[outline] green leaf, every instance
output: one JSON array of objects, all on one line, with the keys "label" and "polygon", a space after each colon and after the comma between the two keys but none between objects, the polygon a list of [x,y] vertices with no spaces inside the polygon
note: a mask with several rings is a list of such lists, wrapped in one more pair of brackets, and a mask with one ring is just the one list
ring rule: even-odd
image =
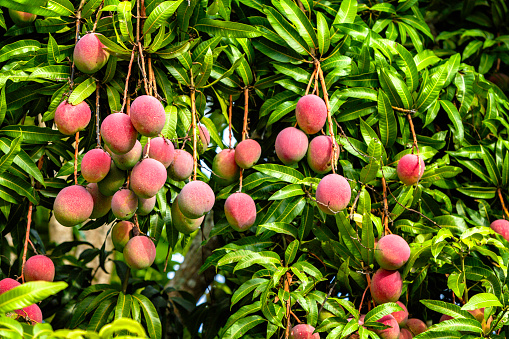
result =
[{"label": "green leaf", "polygon": [[419,20],[419,19],[412,16],[402,16],[401,19],[403,21],[411,27],[415,28],[422,32],[423,33],[432,40],[434,40],[434,38],[427,23],[423,20]]},{"label": "green leaf", "polygon": [[83,7],[81,14],[82,18],[86,18],[85,19],[92,16],[95,11],[100,5],[102,2],[102,0],[88,0]]},{"label": "green leaf", "polygon": [[435,53],[431,50],[424,50],[413,57],[415,63],[418,71],[420,71],[429,66],[438,63],[441,59],[435,55]]},{"label": "green leaf", "polygon": [[146,20],[143,27],[143,35],[148,34],[154,31],[164,23],[174,14],[178,7],[182,2],[184,0],[178,0],[176,1],[165,1],[161,3],[151,12],[149,16]]},{"label": "green leaf", "polygon": [[280,62],[289,63],[287,62],[298,63],[302,63],[300,55],[296,53],[292,50],[288,48],[284,45],[278,45],[266,39],[259,38],[259,39],[251,41],[257,50],[274,60]]},{"label": "green leaf", "polygon": [[59,48],[58,44],[54,38],[49,33],[48,46],[48,50],[47,59],[49,64],[53,64],[58,63],[61,61]]},{"label": "green leaf", "polygon": [[253,71],[252,73],[251,67],[248,62],[240,52],[235,46],[232,45],[230,46],[231,50],[231,54],[229,54],[229,58],[233,65],[234,61],[232,60],[237,60],[241,59],[241,60],[238,66],[235,70],[236,73],[241,77],[244,84],[245,85],[251,84],[254,80],[253,75]]},{"label": "green leaf", "polygon": [[338,11],[333,23],[335,24],[340,23],[354,23],[356,15],[357,15],[357,0],[343,0],[340,7],[339,11]]},{"label": "green leaf", "polygon": [[300,184],[291,184],[274,193],[268,200],[279,200],[288,198],[296,196],[304,195],[305,193]]},{"label": "green leaf", "polygon": [[[146,334],[144,329],[142,325],[137,321],[132,319],[126,318],[121,318],[113,320],[113,322],[102,327],[99,333],[100,338],[110,338],[114,337],[114,333],[123,330],[127,330],[129,333],[137,335],[138,337],[145,338]],[[121,336],[117,337],[121,339]]]},{"label": "green leaf", "polygon": [[462,120],[459,112],[455,106],[454,107],[453,103],[447,100],[439,100],[440,103],[442,107],[447,113],[450,119],[454,126],[456,133],[454,133],[454,137],[457,138],[457,139],[460,144],[463,142],[464,136],[464,129]]},{"label": "green leaf", "polygon": [[483,43],[482,41],[476,40],[471,40],[464,49],[463,52],[462,60],[464,60],[468,58],[474,54],[482,47]]},{"label": "green leaf", "polygon": [[95,92],[96,88],[96,82],[94,78],[88,78],[88,79],[81,83],[75,88],[71,94],[68,99],[68,102],[72,104],[73,105],[77,105],[83,101]]},{"label": "green leaf", "polygon": [[473,319],[460,318],[456,319],[447,320],[432,326],[426,331],[429,332],[454,331],[459,331],[479,333],[479,334],[483,333],[481,325],[477,320]]},{"label": "green leaf", "polygon": [[382,144],[386,147],[392,146],[396,140],[397,136],[397,123],[394,112],[388,97],[381,89],[379,89],[378,98],[378,113],[380,118],[379,122],[380,136]]},{"label": "green leaf", "polygon": [[201,87],[204,88],[210,87],[212,86],[223,79],[230,77],[234,72],[241,64],[245,62],[244,55],[241,55],[232,65],[230,69],[223,73],[218,77],[214,76],[215,80],[205,86]]},{"label": "green leaf", "polygon": [[6,171],[11,165],[14,160],[15,157],[17,156],[21,149],[22,135],[20,135],[20,136],[16,138],[11,142],[10,146],[10,150],[4,155],[0,158],[0,174]]},{"label": "green leaf", "polygon": [[329,49],[330,45],[330,39],[329,28],[326,20],[323,14],[322,13],[317,11],[316,13],[317,19],[317,35],[319,52],[322,57]]},{"label": "green leaf", "polygon": [[388,96],[391,102],[391,105],[397,107],[406,109],[410,109],[413,103],[413,99],[408,89],[406,84],[400,79],[398,75],[392,72],[388,69],[382,68],[379,72],[379,78],[381,87]]},{"label": "green leaf", "polygon": [[162,328],[159,316],[156,309],[152,303],[148,298],[143,295],[137,293],[132,295],[133,300],[137,301],[141,307],[143,312],[147,327],[148,333],[151,338],[160,339],[162,336]]},{"label": "green leaf", "polygon": [[503,306],[495,295],[491,293],[480,293],[471,297],[467,303],[460,308],[463,310],[474,310],[482,308],[491,307],[501,307]]},{"label": "green leaf", "polygon": [[166,59],[178,58],[188,52],[190,47],[191,47],[191,43],[188,41],[183,41],[183,42],[176,44],[173,45],[166,49],[155,52],[155,54],[159,55],[161,58]]},{"label": "green leaf", "polygon": [[120,30],[123,37],[127,40],[134,41],[132,21],[131,17],[133,16],[131,12],[132,8],[131,2],[127,1],[123,1],[118,4],[117,9],[117,14],[118,12]]},{"label": "green leaf", "polygon": [[132,304],[132,299],[131,295],[125,295],[124,293],[120,292],[118,296],[117,303],[115,309],[115,319],[126,318],[130,317],[129,316]]},{"label": "green leaf", "polygon": [[286,266],[289,266],[295,259],[299,249],[299,240],[296,239],[290,243],[287,247],[285,251],[285,260]]},{"label": "green leaf", "polygon": [[52,80],[67,81],[70,76],[70,66],[59,66],[53,65],[55,66],[45,66],[36,68],[29,76],[30,79],[39,78],[48,79]]},{"label": "green leaf", "polygon": [[227,331],[222,338],[225,339],[236,339],[240,338],[245,337],[247,332],[251,329],[260,324],[267,321],[259,315],[253,315],[251,316],[245,317],[240,320],[231,326]]},{"label": "green leaf", "polygon": [[294,51],[302,55],[307,55],[311,53],[307,49],[307,45],[290,23],[275,9],[271,7],[267,7],[263,10],[267,16],[269,22],[274,29],[286,42]]},{"label": "green leaf", "polygon": [[474,319],[473,315],[469,312],[465,311],[459,306],[454,304],[448,303],[438,300],[420,300],[424,305],[430,309],[440,313],[448,315],[454,318],[463,318]]},{"label": "green leaf", "polygon": [[417,67],[413,58],[410,52],[404,47],[400,44],[396,44],[396,50],[401,57],[404,64],[404,70],[406,77],[406,83],[410,92],[414,92],[417,88],[418,84],[418,72]]},{"label": "green leaf", "polygon": [[304,13],[293,1],[289,0],[280,0],[280,4],[287,16],[296,28],[301,37],[303,38],[307,45],[310,50],[314,50],[318,49],[318,40],[313,26],[307,17]]},{"label": "green leaf", "polygon": [[38,204],[39,198],[37,193],[32,186],[28,182],[23,179],[8,172],[0,173],[0,185],[8,188],[14,191],[20,195],[26,197],[34,204]]},{"label": "green leaf", "polygon": [[7,110],[6,95],[5,90],[6,92],[6,87],[2,87],[0,93],[0,125],[2,125],[3,121],[4,121]]},{"label": "green leaf", "polygon": [[420,90],[416,100],[415,109],[416,109],[422,112],[429,108],[433,103],[439,96],[441,90],[446,80],[447,73],[447,69],[445,66],[441,66],[437,71],[430,76],[426,78]]},{"label": "green leaf", "polygon": [[101,327],[105,325],[111,312],[113,311],[116,305],[116,301],[112,298],[105,301],[99,304],[87,325],[87,330],[97,332]]},{"label": "green leaf", "polygon": [[364,322],[372,322],[376,321],[385,316],[394,312],[397,312],[403,310],[399,305],[393,302],[388,302],[390,303],[386,303],[379,305],[367,313],[365,317]]},{"label": "green leaf", "polygon": [[103,48],[112,53],[122,55],[130,55],[131,51],[124,48],[120,46],[103,35],[101,34],[97,34],[96,36],[101,42],[104,46],[105,47]]},{"label": "green leaf", "polygon": [[0,314],[0,336],[4,336],[5,338],[9,338],[22,339],[24,333],[22,325],[17,321],[6,316],[2,314],[1,316]]},{"label": "green leaf", "polygon": [[267,126],[269,126],[280,120],[286,115],[289,113],[294,112],[297,104],[297,100],[293,101],[288,101],[281,104],[272,112],[267,122]]},{"label": "green leaf", "polygon": [[300,180],[304,179],[304,175],[298,171],[292,168],[286,166],[275,164],[261,164],[259,165],[254,165],[253,169],[273,177],[287,182],[297,184]]},{"label": "green leaf", "polygon": [[[292,236],[296,239],[298,239],[298,232],[296,228],[285,222],[270,222],[272,223],[267,223],[259,225],[258,224],[258,229],[263,228],[279,233],[287,234],[288,235]],[[257,234],[259,233],[257,230]]]},{"label": "green leaf", "polygon": [[202,123],[205,125],[212,139],[219,147],[223,149],[224,147],[222,140],[219,135],[217,129],[212,120],[207,117],[202,117],[200,121]]},{"label": "green leaf", "polygon": [[215,20],[207,18],[202,18],[195,27],[198,31],[205,32],[212,35],[216,36],[232,38],[253,38],[261,36],[263,34],[255,27],[237,22]]},{"label": "green leaf", "polygon": [[501,175],[499,169],[496,164],[494,159],[491,154],[485,147],[481,146],[482,152],[482,156],[484,163],[485,166],[490,177],[492,181],[497,187],[500,185],[501,179]]},{"label": "green leaf", "polygon": [[299,82],[306,84],[308,83],[311,77],[311,74],[301,68],[296,67],[292,65],[286,64],[284,64],[274,63],[273,66],[277,71],[281,73],[286,75],[292,79]]},{"label": "green leaf", "polygon": [[106,91],[110,110],[112,113],[117,112],[121,110],[122,103],[120,98],[120,94],[114,87],[107,85],[106,86]]},{"label": "green leaf", "polygon": [[5,136],[15,138],[23,134],[23,141],[27,143],[44,144],[50,141],[55,141],[59,140],[64,136],[58,131],[50,128],[34,126],[16,125],[10,125],[0,129],[0,136]]},{"label": "green leaf", "polygon": [[196,87],[199,88],[205,85],[207,81],[210,76],[212,70],[213,60],[213,56],[212,52],[209,48],[205,55],[202,65],[198,74],[196,75],[195,84]]},{"label": "green leaf", "polygon": [[48,297],[55,294],[69,286],[64,282],[56,282],[34,281],[32,282],[27,282],[8,291],[0,295],[0,312],[5,313],[26,307],[43,300]]},{"label": "green leaf", "polygon": [[268,283],[268,280],[263,278],[254,278],[245,282],[236,290],[232,296],[231,301],[231,307],[237,303],[239,301],[248,295],[254,290],[258,288],[261,284]]},{"label": "green leaf", "polygon": [[190,86],[190,79],[188,74],[186,70],[182,67],[176,64],[172,63],[166,63],[165,65],[168,70],[177,80],[179,82],[185,85],[186,86]]},{"label": "green leaf", "polygon": [[486,199],[492,199],[495,197],[497,188],[496,187],[492,187],[478,186],[469,185],[463,187],[457,188],[458,191],[468,196],[473,198]]},{"label": "green leaf", "polygon": [[0,50],[0,63],[14,58],[17,56],[21,56],[31,53],[33,56],[34,52],[40,49],[41,45],[38,41],[34,40],[30,40],[22,40],[3,46]]},{"label": "green leaf", "polygon": [[188,71],[190,70],[193,64],[193,61],[190,53],[181,53],[177,58],[181,65]]},{"label": "green leaf", "polygon": [[248,268],[255,264],[261,265],[266,268],[273,268],[279,266],[281,259],[261,254],[264,252],[256,253],[255,252],[244,256],[241,258],[233,270],[234,273],[239,270]]},{"label": "green leaf", "polygon": [[[253,303],[242,307],[237,311],[229,317],[227,323],[224,325],[219,334],[219,337],[222,338],[224,337],[224,334],[230,327],[241,319],[245,318],[249,314],[257,312],[261,310],[261,305],[260,301],[257,301]],[[261,279],[264,280],[266,279]]]},{"label": "green leaf", "polygon": [[[41,172],[27,153],[22,149],[20,149],[13,161],[18,166],[32,176],[39,182],[43,185],[45,185],[43,176]],[[9,153],[12,146],[10,146],[10,140],[6,138],[0,138],[0,149],[5,153]]]}]

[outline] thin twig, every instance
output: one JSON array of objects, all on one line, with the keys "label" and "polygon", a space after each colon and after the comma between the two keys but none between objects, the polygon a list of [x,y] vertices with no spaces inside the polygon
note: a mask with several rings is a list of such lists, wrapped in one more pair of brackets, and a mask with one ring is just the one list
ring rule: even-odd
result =
[{"label": "thin twig", "polygon": [[334,280],[334,282],[330,288],[329,289],[328,293],[326,297],[322,303],[319,309],[318,314],[319,315],[321,313],[323,309],[325,304],[332,294],[333,291],[336,285],[337,281],[338,280]]},{"label": "thin twig", "polygon": [[501,203],[504,214],[507,219],[509,219],[509,212],[506,207],[504,201],[501,191],[501,188],[498,188],[497,191],[498,196]]},{"label": "thin twig", "polygon": [[149,87],[150,95],[154,95],[155,93],[155,97],[158,97],[157,93],[157,89],[155,79],[153,70],[152,66],[152,62],[151,57],[149,54],[147,57],[148,70],[149,74],[148,73],[149,79]]},{"label": "thin twig", "polygon": [[290,290],[290,286],[292,282],[292,276],[290,272],[286,272],[285,277],[284,288],[285,292],[287,292],[289,296],[288,300],[286,302],[286,320],[287,320],[285,332],[285,339],[289,339],[291,324],[291,319],[290,315],[291,309],[291,301]]},{"label": "thin twig", "polygon": [[141,60],[141,64],[142,64],[140,68],[142,73],[144,86],[145,87],[145,91],[148,96],[149,92],[149,89],[145,67],[145,62],[143,54],[143,49],[142,44],[140,39],[141,19],[140,15],[142,10],[144,12],[144,3],[141,5],[139,0],[136,1],[137,5],[137,10],[136,33],[136,43],[138,47],[139,51],[139,55],[138,56]]},{"label": "thin twig", "polygon": [[[81,12],[85,2],[85,0],[81,0],[80,4],[77,11],[76,18],[76,22],[75,41],[75,45],[76,45],[79,39],[79,35],[81,18]],[[74,58],[71,67],[70,90],[72,91],[74,84],[75,65],[74,60]]]},{"label": "thin twig", "polygon": [[[125,107],[126,107],[126,102],[128,95],[128,85],[131,73],[133,60],[134,60],[134,57],[137,46],[134,46],[132,50],[131,56],[128,68],[128,72],[126,78],[125,86],[124,90],[124,94],[122,106],[120,112],[123,112]],[[128,113],[127,113],[128,115],[130,114]]]},{"label": "thin twig", "polygon": [[104,0],[103,0],[100,5],[97,11],[96,18],[95,22],[94,23],[92,32],[95,33],[98,23],[98,22],[100,19],[102,13],[101,9],[102,10],[104,4]]},{"label": "thin twig", "polygon": [[33,206],[32,202],[30,200],[28,208],[27,221],[26,234],[24,247],[23,251],[21,276],[23,284],[25,282],[24,273],[24,268],[26,261],[26,257],[30,232],[30,227],[32,218],[32,214]]},{"label": "thin twig", "polygon": [[316,76],[316,68],[314,69],[307,86],[306,89],[305,95],[308,95],[309,93],[310,88],[312,83]]},{"label": "thin twig", "polygon": [[231,150],[232,146],[232,109],[233,105],[232,96],[230,93],[229,98],[229,123],[228,121],[229,127],[229,147]]},{"label": "thin twig", "polygon": [[389,214],[387,198],[387,185],[385,177],[386,176],[382,176],[383,196],[383,221],[385,233],[384,235],[386,235],[390,233],[388,225],[389,221]]},{"label": "thin twig", "polygon": [[[411,115],[410,113],[407,113],[407,118],[409,122],[413,139],[412,152],[413,155],[414,153],[414,148],[417,152],[415,153],[419,153],[418,145],[415,131],[414,126]],[[420,162],[419,163],[420,165]]]},{"label": "thin twig", "polygon": [[98,79],[96,82],[96,132],[96,136],[97,148],[101,148],[101,144],[100,125],[100,82]]},{"label": "thin twig", "polygon": [[75,144],[74,163],[74,177],[75,185],[79,184],[78,183],[78,178],[77,171],[78,165],[79,141],[79,131],[77,131],[75,137]]},{"label": "thin twig", "polygon": [[327,117],[329,128],[329,132],[331,139],[332,143],[331,162],[332,172],[336,174],[337,164],[337,148],[338,146],[335,139],[334,131],[332,122],[332,118],[330,110],[331,110],[326,85],[324,78],[323,71],[320,66],[320,62],[316,62],[317,72],[320,81],[327,110]]},{"label": "thin twig", "polygon": [[192,124],[193,134],[193,180],[196,180],[197,176],[197,161],[198,163],[197,156],[197,127],[195,93],[194,80],[192,68],[190,70],[190,77],[191,85],[190,89],[191,105]]},{"label": "thin twig", "polygon": [[[249,89],[246,85],[246,87],[244,87],[244,114],[243,123],[242,136],[242,140],[243,142],[246,138],[248,133],[248,115],[249,95]],[[239,188],[238,192],[242,192],[243,173],[244,169],[240,169],[239,186]]]}]

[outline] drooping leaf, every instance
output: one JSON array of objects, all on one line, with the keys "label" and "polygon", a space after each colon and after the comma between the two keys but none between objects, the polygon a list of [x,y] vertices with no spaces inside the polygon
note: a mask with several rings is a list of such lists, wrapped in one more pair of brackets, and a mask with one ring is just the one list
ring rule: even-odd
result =
[{"label": "drooping leaf", "polygon": [[35,303],[43,300],[49,296],[55,294],[69,286],[64,282],[56,282],[34,281],[32,282],[27,282],[8,291],[0,295],[0,312],[6,313],[9,312],[26,307]]},{"label": "drooping leaf", "polygon": [[253,38],[258,37],[262,35],[262,33],[252,26],[236,22],[215,20],[206,18],[202,18],[195,27],[199,31],[200,31],[217,36],[232,38]]},{"label": "drooping leaf", "polygon": [[146,20],[143,27],[143,33],[148,34],[153,32],[165,22],[167,21],[167,19],[173,15],[183,0],[178,0],[174,1],[165,1],[159,4],[155,9],[150,12],[150,14]]}]

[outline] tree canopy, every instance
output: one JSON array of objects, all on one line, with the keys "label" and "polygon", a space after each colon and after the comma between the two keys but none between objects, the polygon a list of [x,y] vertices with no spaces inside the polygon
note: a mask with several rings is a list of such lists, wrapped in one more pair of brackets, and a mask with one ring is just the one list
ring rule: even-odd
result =
[{"label": "tree canopy", "polygon": [[[0,291],[0,338],[100,338],[123,337],[178,338],[311,338],[313,330],[322,338],[392,338],[389,330],[406,329],[416,338],[507,338],[509,331],[509,222],[492,223],[509,218],[506,202],[509,195],[509,76],[509,8],[504,0],[423,1],[203,0],[0,0],[0,229],[2,233],[0,277],[17,279],[22,286]],[[55,282],[26,281],[25,261],[36,254],[46,254],[56,264]],[[122,218],[133,228],[125,240],[143,238],[156,248],[127,255],[123,244],[108,247],[110,234]],[[131,211],[108,199],[93,203],[83,219],[76,219],[92,189],[99,196],[127,192],[136,200]],[[155,154],[164,147],[183,153],[193,170],[182,175]],[[385,262],[383,242],[396,234],[409,248],[408,257],[396,250],[401,266]],[[424,333],[409,323],[395,326],[383,320],[403,308],[428,327]],[[49,235],[48,224],[55,218],[73,231],[74,240],[62,241]],[[96,185],[92,184],[103,165],[86,160],[90,150],[101,150],[108,167]],[[98,247],[85,240],[85,233],[104,228],[108,235]],[[232,150],[244,139],[258,142],[245,147],[247,159],[236,159]],[[24,308],[36,303],[41,308],[44,322],[40,324]],[[63,101],[73,110],[86,106],[77,116],[59,117]],[[143,101],[155,100],[159,122],[141,116],[152,109]],[[313,326],[308,337],[298,335],[291,331],[298,323]],[[109,283],[93,284],[93,279],[101,270],[110,274]],[[135,161],[115,158],[139,146]],[[163,171],[147,165],[149,157],[164,163]],[[190,192],[192,184],[211,188]],[[391,282],[381,282],[381,274],[391,274]],[[89,114],[89,122],[79,126],[82,115]],[[118,149],[126,139],[132,144],[124,150]],[[184,263],[175,261],[176,254],[184,255]],[[142,207],[142,197],[153,204]],[[86,248],[76,255],[77,245]],[[88,265],[96,258],[98,267]]]}]

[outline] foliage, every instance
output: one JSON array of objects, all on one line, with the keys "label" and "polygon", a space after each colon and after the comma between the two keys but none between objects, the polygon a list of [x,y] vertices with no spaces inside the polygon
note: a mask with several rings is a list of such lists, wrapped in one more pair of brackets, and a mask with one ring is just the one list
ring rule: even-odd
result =
[{"label": "foliage", "polygon": [[[486,77],[508,72],[509,58],[508,8],[504,0],[428,2],[412,0],[380,2],[285,0],[146,1],[139,10],[140,1],[56,0],[17,1],[0,0],[2,39],[0,43],[0,229],[2,233],[2,276],[16,275],[21,266],[26,226],[33,206],[37,229],[30,229],[30,238],[39,253],[49,253],[57,264],[56,280],[66,281],[70,287],[41,303],[47,323],[32,328],[2,316],[0,331],[16,339],[25,331],[35,337],[73,335],[105,338],[118,328],[139,336],[193,338],[280,338],[296,320],[313,325],[324,338],[343,338],[358,330],[362,338],[375,337],[376,320],[400,308],[392,302],[374,307],[368,292],[369,280],[378,267],[373,258],[375,240],[389,232],[403,236],[411,246],[411,258],[400,271],[404,281],[402,299],[412,315],[434,324],[417,338],[506,337],[509,331],[508,242],[488,227],[492,221],[509,216],[505,206],[509,185],[508,84],[489,82]],[[196,116],[209,129],[213,145],[200,155],[199,180],[208,181],[216,194],[212,233],[224,243],[207,258],[200,271],[212,268],[227,279],[224,284],[214,282],[206,302],[197,306],[191,295],[164,288],[168,280],[162,258],[148,269],[131,277],[123,261],[115,260],[117,277],[109,285],[90,285],[94,272],[85,265],[98,256],[103,267],[109,252],[92,246],[75,259],[72,249],[87,242],[67,242],[54,246],[43,240],[56,193],[74,182],[75,144],[81,155],[96,146],[96,127],[110,113],[124,111],[127,99],[149,92],[163,101],[167,117],[163,135],[192,152]],[[273,150],[277,132],[295,123],[294,111],[299,98],[310,91],[328,97],[331,119],[322,132],[334,136],[341,148],[338,171],[349,180],[353,193],[349,208],[330,217],[319,210],[313,194],[320,179],[303,160],[292,166],[281,165]],[[242,140],[246,112],[249,117],[249,136],[261,142],[263,153],[257,166],[243,172],[242,181],[223,188],[215,181],[211,163],[219,148],[231,147],[230,121],[234,140]],[[152,214],[138,217],[141,230],[155,239],[159,252],[184,252],[194,235],[183,235],[173,228],[169,206],[184,184],[168,179]],[[87,76],[71,66],[77,26],[81,35],[95,30],[111,55],[107,65],[97,73]],[[96,114],[86,130],[79,133],[79,143],[57,131],[52,120],[57,106],[67,96],[74,105],[86,100]],[[257,222],[245,234],[234,231],[227,223],[223,208],[226,197],[240,189],[256,200]],[[397,179],[396,164],[403,155],[416,152],[426,160],[426,170],[417,185],[405,186]],[[5,8],[38,14],[36,22],[23,28],[12,24]],[[77,233],[113,223],[112,213],[74,228]],[[479,321],[465,311],[485,307],[484,321]],[[360,314],[366,314],[366,330],[358,325]],[[41,294],[27,301],[36,302],[50,296]],[[441,314],[455,318],[438,324]],[[326,310],[334,315],[326,320],[319,316]],[[4,235],[11,234],[13,242],[10,246]],[[12,253],[18,258],[12,264],[8,259]],[[227,110],[233,101],[231,121]]]}]

